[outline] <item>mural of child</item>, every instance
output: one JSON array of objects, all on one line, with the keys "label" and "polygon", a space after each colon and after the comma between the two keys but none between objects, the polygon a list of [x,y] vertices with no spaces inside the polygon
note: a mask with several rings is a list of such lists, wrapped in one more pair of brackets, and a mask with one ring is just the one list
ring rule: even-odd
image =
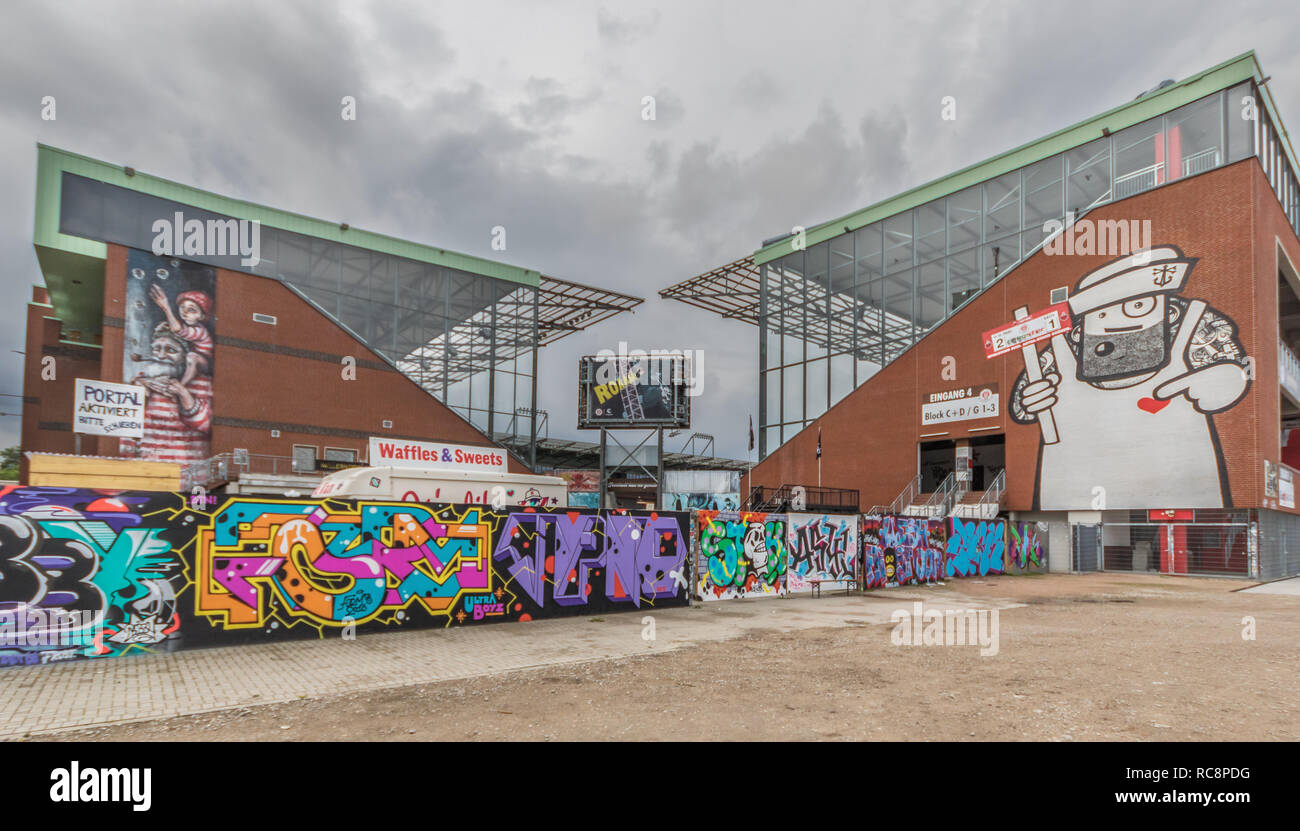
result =
[{"label": "mural of child", "polygon": [[186,385],[201,373],[210,374],[213,346],[213,339],[207,327],[203,324],[211,318],[212,300],[204,291],[187,291],[178,295],[174,313],[164,291],[155,283],[149,288],[150,297],[164,313],[169,330],[186,343],[186,367],[180,381],[182,385]]}]

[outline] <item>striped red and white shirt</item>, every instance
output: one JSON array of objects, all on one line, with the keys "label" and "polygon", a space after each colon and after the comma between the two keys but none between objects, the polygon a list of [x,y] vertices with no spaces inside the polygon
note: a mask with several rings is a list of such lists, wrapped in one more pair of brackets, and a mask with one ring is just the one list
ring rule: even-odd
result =
[{"label": "striped red and white shirt", "polygon": [[187,342],[189,349],[198,353],[210,362],[213,356],[213,339],[206,326],[195,324],[197,325],[182,325],[175,335]]},{"label": "striped red and white shirt", "polygon": [[121,452],[147,460],[185,463],[204,460],[210,455],[211,401],[211,378],[197,377],[188,384],[187,388],[195,400],[196,408],[191,414],[182,413],[178,400],[149,391],[145,409],[144,434],[141,440],[121,439]]}]

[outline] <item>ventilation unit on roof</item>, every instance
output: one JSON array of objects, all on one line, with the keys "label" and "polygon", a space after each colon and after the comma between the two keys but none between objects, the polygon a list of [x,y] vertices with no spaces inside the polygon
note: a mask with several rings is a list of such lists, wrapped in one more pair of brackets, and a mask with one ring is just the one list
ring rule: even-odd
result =
[{"label": "ventilation unit on roof", "polygon": [[1166,88],[1175,84],[1175,81],[1171,79],[1165,79],[1154,87],[1138,94],[1134,100],[1137,100],[1153,93]]}]

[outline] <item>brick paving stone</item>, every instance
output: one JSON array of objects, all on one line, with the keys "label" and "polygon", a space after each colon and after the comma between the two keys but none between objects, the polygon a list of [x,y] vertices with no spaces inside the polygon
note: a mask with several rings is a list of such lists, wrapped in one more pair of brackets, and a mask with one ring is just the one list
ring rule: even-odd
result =
[{"label": "brick paving stone", "polygon": [[[953,608],[1012,608],[1022,604],[976,601],[949,589],[918,588],[880,594],[708,602],[702,608],[678,607],[463,628],[398,631],[362,635],[349,642],[337,638],[198,649],[169,653],[0,669],[0,740],[27,735],[316,697],[465,678],[511,670],[663,652],[703,642],[732,639],[753,630],[778,631],[889,622],[889,613],[918,599]],[[654,617],[656,640],[642,640],[642,617]]]}]

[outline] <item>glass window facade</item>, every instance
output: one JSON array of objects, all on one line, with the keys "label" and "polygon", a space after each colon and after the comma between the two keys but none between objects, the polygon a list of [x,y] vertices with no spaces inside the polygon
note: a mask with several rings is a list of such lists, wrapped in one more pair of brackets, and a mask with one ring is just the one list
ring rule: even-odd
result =
[{"label": "glass window facade", "polygon": [[760,456],[770,453],[1040,247],[1048,236],[1046,224],[1080,216],[1095,207],[1257,155],[1292,225],[1300,235],[1300,187],[1252,83],[1247,82],[1205,97],[1164,114],[789,255],[761,266],[759,327],[766,354],[760,353]]},{"label": "glass window facade", "polygon": [[[534,408],[532,393],[539,333],[537,289],[521,284],[262,225],[260,231],[260,263],[244,266],[239,254],[184,255],[184,259],[276,279],[307,299],[430,393],[487,434],[530,437],[531,413]],[[183,212],[185,219],[222,220],[229,217],[65,172],[62,182],[60,224],[61,233],[147,250],[153,246],[153,221]]]}]

